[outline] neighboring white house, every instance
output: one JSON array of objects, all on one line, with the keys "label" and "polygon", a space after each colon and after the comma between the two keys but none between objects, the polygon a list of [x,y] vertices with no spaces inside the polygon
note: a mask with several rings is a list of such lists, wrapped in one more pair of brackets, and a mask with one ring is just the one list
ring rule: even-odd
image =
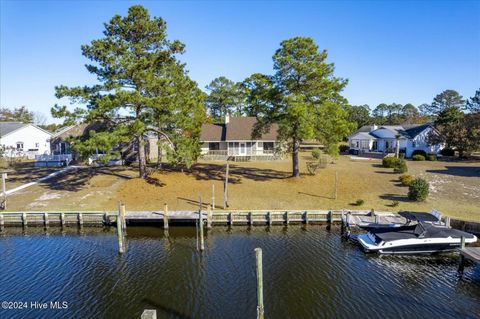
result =
[{"label": "neighboring white house", "polygon": [[382,126],[370,125],[364,126],[348,137],[350,149],[360,153],[370,152],[393,153],[396,151],[396,142],[397,136],[400,136],[400,143],[399,147],[400,151],[405,153],[407,157],[411,157],[414,150],[421,150],[428,154],[433,153],[438,154],[443,148],[444,144],[435,144],[433,145],[428,142],[428,136],[434,129],[431,124],[415,124],[413,125],[386,125]]},{"label": "neighboring white house", "polygon": [[50,154],[50,139],[52,135],[49,131],[44,130],[33,124],[27,124],[16,122],[0,122],[0,144],[4,152],[4,156],[11,157],[22,157],[26,156],[31,159],[35,158],[35,155]]}]

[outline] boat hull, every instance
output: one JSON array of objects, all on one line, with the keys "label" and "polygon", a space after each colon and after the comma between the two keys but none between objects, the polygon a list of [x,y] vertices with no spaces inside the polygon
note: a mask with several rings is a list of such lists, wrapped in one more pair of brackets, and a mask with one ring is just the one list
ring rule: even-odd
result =
[{"label": "boat hull", "polygon": [[[439,238],[417,239],[396,240],[384,242],[376,243],[372,234],[364,234],[358,236],[358,240],[365,252],[373,252],[383,254],[435,254],[451,252],[457,250],[461,244],[459,238]],[[467,243],[471,243],[476,242],[477,239],[474,235],[473,238],[469,238],[464,241]]]}]

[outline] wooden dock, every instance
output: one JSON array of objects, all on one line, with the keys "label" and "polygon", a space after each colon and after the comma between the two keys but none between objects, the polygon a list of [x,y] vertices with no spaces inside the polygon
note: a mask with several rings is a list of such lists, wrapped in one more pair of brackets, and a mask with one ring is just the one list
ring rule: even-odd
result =
[{"label": "wooden dock", "polygon": [[[338,210],[228,210],[214,210],[208,209],[202,211],[202,216],[208,227],[212,225],[245,225],[304,224],[325,223],[329,224],[341,222],[344,211]],[[33,211],[25,211],[23,212],[0,212],[0,228],[8,226],[43,226],[90,225],[111,225],[116,224],[119,213],[115,211]],[[196,224],[199,218],[199,211],[174,211],[163,210],[159,211],[126,211],[125,216],[125,225],[149,225],[160,224],[168,228],[168,224]]]},{"label": "wooden dock", "polygon": [[480,262],[480,247],[466,247],[460,250],[460,254],[465,258],[478,263]]}]

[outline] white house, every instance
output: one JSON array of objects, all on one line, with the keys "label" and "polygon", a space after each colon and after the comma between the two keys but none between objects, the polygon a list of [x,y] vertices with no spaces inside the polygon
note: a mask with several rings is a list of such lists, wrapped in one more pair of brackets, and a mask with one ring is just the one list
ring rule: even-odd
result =
[{"label": "white house", "polygon": [[50,139],[52,135],[51,133],[33,124],[28,124],[16,122],[0,122],[0,144],[4,151],[4,156],[11,157],[21,157],[26,156],[32,159],[37,155],[48,154],[50,153]]},{"label": "white house", "polygon": [[407,157],[411,157],[415,150],[423,151],[428,154],[431,153],[438,154],[443,148],[444,144],[430,144],[428,141],[429,134],[433,131],[435,135],[434,127],[430,124],[414,124],[412,125],[387,125],[381,126],[371,125],[363,126],[348,138],[350,149],[357,153],[373,152],[388,153],[392,153],[396,152],[396,144],[397,136],[399,136],[399,151],[405,153]]}]

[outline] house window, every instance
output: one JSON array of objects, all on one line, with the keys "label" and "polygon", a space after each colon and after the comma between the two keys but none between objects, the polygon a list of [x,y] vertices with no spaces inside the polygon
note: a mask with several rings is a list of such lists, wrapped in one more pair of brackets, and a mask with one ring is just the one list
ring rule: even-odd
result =
[{"label": "house window", "polygon": [[24,146],[23,142],[17,142],[16,145],[17,150],[22,151],[23,151]]},{"label": "house window", "polygon": [[413,148],[417,147],[416,146],[416,141],[413,141],[412,144]]},{"label": "house window", "polygon": [[273,151],[274,149],[274,142],[263,142],[263,149],[267,151]]},{"label": "house window", "polygon": [[209,145],[209,150],[219,150],[220,144],[221,143],[215,142],[210,142]]}]

